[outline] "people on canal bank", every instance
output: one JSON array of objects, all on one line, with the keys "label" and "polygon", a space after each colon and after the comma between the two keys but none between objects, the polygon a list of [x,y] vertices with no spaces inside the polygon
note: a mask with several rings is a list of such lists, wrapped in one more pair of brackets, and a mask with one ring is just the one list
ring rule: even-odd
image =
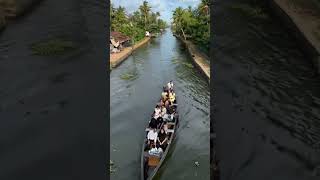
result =
[{"label": "people on canal bank", "polygon": [[156,144],[158,133],[157,134],[157,129],[155,128],[151,129],[153,130],[149,130],[148,135],[147,133],[148,145],[149,145],[153,143]]}]

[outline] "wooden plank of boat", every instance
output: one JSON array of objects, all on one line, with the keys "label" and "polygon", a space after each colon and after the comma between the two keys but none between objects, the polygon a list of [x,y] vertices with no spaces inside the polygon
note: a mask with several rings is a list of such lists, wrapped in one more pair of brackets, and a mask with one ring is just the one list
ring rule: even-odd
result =
[{"label": "wooden plank of boat", "polygon": [[[145,151],[147,142],[146,135],[145,138],[142,146],[141,161],[141,180],[152,180],[156,175],[164,161],[167,155],[175,137],[176,132],[178,124],[178,118],[173,122],[168,122],[168,131],[168,144],[161,156],[161,157],[154,155],[150,155],[146,149]],[[148,128],[149,124],[147,124],[146,131],[145,129],[146,134],[147,136],[147,134],[150,129]]]}]

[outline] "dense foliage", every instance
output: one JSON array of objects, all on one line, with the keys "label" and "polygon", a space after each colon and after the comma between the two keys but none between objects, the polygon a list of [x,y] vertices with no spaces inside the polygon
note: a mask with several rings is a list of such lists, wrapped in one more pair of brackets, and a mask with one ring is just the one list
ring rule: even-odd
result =
[{"label": "dense foliage", "polygon": [[209,51],[210,27],[210,10],[209,5],[210,7],[209,1],[211,0],[202,0],[200,4],[195,8],[193,9],[190,7],[184,9],[180,7],[176,8],[173,12],[173,18],[172,27],[173,31],[175,34],[184,38],[192,41],[197,44],[201,48],[207,52]]},{"label": "dense foliage", "polygon": [[110,14],[111,22],[111,31],[118,31],[128,36],[129,36],[136,42],[144,38],[145,34],[145,31],[148,31],[152,33],[156,33],[160,32],[160,29],[164,29],[168,26],[167,25],[165,21],[159,18],[161,13],[157,12],[152,12],[152,10],[147,1],[144,1],[142,5],[140,6],[138,10],[134,11],[132,14],[128,14],[125,9],[125,8],[120,6],[116,8],[111,4]]}]

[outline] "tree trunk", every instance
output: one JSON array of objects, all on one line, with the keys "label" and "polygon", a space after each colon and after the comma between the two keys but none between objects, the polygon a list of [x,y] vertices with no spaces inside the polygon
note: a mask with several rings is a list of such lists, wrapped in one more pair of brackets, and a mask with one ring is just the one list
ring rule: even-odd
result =
[{"label": "tree trunk", "polygon": [[145,30],[148,30],[146,28],[147,20],[147,16],[145,14]]},{"label": "tree trunk", "polygon": [[183,34],[185,41],[186,39],[186,38],[185,34],[183,30],[183,28],[181,28],[181,30]]}]

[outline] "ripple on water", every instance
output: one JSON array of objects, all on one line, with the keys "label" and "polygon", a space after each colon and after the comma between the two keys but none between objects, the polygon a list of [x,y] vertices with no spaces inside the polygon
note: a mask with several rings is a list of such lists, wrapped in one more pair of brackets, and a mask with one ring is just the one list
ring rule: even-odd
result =
[{"label": "ripple on water", "polygon": [[[236,109],[251,109],[252,115],[252,120],[249,124],[242,123],[240,124],[252,129],[256,129],[260,128],[264,130],[269,131],[271,135],[277,136],[276,143],[270,143],[280,149],[281,154],[274,154],[258,150],[259,156],[264,155],[276,155],[274,161],[282,163],[286,163],[293,159],[297,164],[293,165],[301,167],[301,172],[306,173],[303,177],[311,177],[305,172],[309,172],[311,168],[304,172],[304,162],[308,163],[312,166],[319,164],[320,138],[320,110],[319,106],[320,90],[320,78],[315,72],[309,59],[307,59],[293,36],[287,31],[279,21],[269,21],[269,24],[264,21],[251,21],[250,18],[238,16],[231,12],[227,12],[225,7],[220,6],[216,6],[216,11],[220,16],[215,17],[224,23],[216,23],[215,29],[216,33],[215,42],[216,46],[214,50],[219,58],[216,62],[221,71],[227,72],[233,78],[218,77],[216,88],[220,88],[228,94],[232,94],[233,102]],[[225,173],[231,172],[227,168],[231,169],[235,168],[233,162],[225,159]],[[227,5],[232,3],[236,3],[236,0],[220,1],[221,4]],[[276,159],[278,157],[285,157],[281,155],[291,156],[284,161]],[[224,80],[232,81],[233,85],[227,84]],[[250,169],[260,169],[249,164]],[[293,173],[287,172],[286,176],[290,177]],[[245,149],[248,147],[239,147],[239,149]],[[311,155],[313,158],[304,158]],[[230,144],[225,147],[233,147]],[[268,133],[266,133],[266,140],[268,137]],[[261,158],[254,158],[257,161]],[[299,156],[303,158],[293,158]],[[310,154],[305,155],[306,151]],[[255,136],[248,134],[253,138]],[[237,114],[230,115],[230,117]]]}]

